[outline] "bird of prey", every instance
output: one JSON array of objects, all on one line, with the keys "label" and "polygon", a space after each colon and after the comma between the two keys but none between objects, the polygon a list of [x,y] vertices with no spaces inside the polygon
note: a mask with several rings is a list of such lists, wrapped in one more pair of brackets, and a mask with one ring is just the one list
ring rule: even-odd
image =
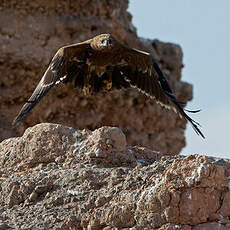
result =
[{"label": "bird of prey", "polygon": [[[191,123],[193,128],[197,134],[204,138],[204,136],[198,127],[200,125],[189,117],[183,108],[181,103],[178,102],[161,70],[150,54],[146,52],[124,46],[110,34],[102,34],[83,42],[62,47],[56,52],[43,76],[29,99],[25,104],[13,122],[13,126],[15,127],[28,116],[30,112],[35,106],[47,93],[51,88],[60,83],[64,83],[74,79],[74,86],[82,89],[85,95],[105,90],[118,89],[131,87],[136,88],[154,100],[161,105],[167,108],[171,108]],[[199,110],[195,111],[186,110],[189,112],[199,112]]]}]

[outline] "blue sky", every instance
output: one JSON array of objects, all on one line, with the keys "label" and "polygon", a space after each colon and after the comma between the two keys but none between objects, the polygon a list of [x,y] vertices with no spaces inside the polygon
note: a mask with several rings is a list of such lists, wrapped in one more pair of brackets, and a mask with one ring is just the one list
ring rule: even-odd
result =
[{"label": "blue sky", "polygon": [[129,11],[133,16],[133,23],[137,30],[138,36],[152,39],[156,38],[162,41],[176,43],[182,47],[184,55],[183,62],[185,66],[182,73],[182,80],[193,84],[194,88],[194,97],[192,102],[188,103],[188,109],[203,109],[199,114],[191,114],[193,118],[199,122],[202,126],[202,130],[206,137],[205,141],[196,135],[190,125],[187,125],[186,136],[187,146],[183,149],[182,154],[201,154],[229,158],[230,154],[230,148],[228,144],[230,144],[230,98],[229,94],[230,88],[230,57],[230,0],[163,0],[159,1],[153,0],[130,0]]}]

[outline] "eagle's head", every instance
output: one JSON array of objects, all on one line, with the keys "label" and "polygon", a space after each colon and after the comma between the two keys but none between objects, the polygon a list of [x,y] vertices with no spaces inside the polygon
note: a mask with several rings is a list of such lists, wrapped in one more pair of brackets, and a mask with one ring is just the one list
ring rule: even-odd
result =
[{"label": "eagle's head", "polygon": [[93,38],[91,45],[93,49],[95,49],[101,51],[108,51],[116,47],[118,43],[118,42],[112,35],[108,34],[102,34],[100,35],[99,35]]}]

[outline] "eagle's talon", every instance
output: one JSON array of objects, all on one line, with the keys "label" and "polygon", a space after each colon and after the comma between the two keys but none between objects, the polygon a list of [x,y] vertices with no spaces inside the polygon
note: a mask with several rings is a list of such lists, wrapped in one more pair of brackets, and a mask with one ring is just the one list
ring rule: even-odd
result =
[{"label": "eagle's talon", "polygon": [[90,91],[91,85],[86,85],[88,86],[84,86],[82,90],[84,95],[89,95],[90,93]]},{"label": "eagle's talon", "polygon": [[112,81],[105,80],[102,82],[104,82],[106,86],[106,90],[108,90],[109,91],[112,87]]}]

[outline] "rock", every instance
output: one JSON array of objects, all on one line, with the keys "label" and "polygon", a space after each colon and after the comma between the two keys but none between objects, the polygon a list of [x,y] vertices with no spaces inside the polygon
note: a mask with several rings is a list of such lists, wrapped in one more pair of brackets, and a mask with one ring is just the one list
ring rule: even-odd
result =
[{"label": "rock", "polygon": [[[143,148],[129,146],[126,142],[126,138],[121,129],[114,127],[102,127],[93,131],[85,130],[77,130],[61,125],[45,123],[27,129],[22,137],[6,139],[0,143],[0,171],[1,175],[0,182],[0,216],[3,226],[12,226],[16,229],[133,229],[154,229],[169,230],[180,229],[184,230],[203,229],[229,229],[229,179],[230,165],[229,160],[196,155],[188,156],[173,156]],[[96,156],[99,148],[100,155]]]},{"label": "rock", "polygon": [[38,196],[39,195],[35,192],[32,192],[30,196],[29,197],[29,201],[33,201],[37,200]]},{"label": "rock", "polygon": [[230,191],[226,192],[224,195],[223,204],[220,210],[219,211],[220,214],[224,216],[230,216],[230,204],[229,206],[230,202]]},{"label": "rock", "polygon": [[[54,88],[36,107],[18,130],[13,130],[11,126],[12,121],[19,111],[24,102],[28,99],[46,68],[50,59],[59,48],[67,44],[83,41],[101,33],[108,32],[112,33],[126,45],[144,50],[149,51],[160,64],[177,95],[179,101],[187,102],[192,99],[192,86],[180,80],[182,67],[182,51],[179,45],[161,42],[157,40],[148,40],[137,37],[136,30],[131,21],[132,17],[127,11],[128,1],[118,0],[103,1],[99,0],[92,1],[62,1],[52,0],[48,2],[40,0],[33,1],[25,0],[18,1],[12,0],[1,0],[0,9],[0,70],[1,74],[0,81],[0,140],[15,136],[19,136],[29,127],[41,122],[49,122],[58,123],[80,129],[86,128],[92,130],[104,126],[118,126],[126,136],[126,140],[129,145],[135,145],[144,146],[158,151],[169,152],[173,155],[178,154],[185,145],[184,131],[186,122],[180,119],[178,115],[162,108],[154,102],[139,93],[136,89],[119,90],[106,94],[99,94],[85,97],[70,84]],[[11,27],[8,26],[7,21],[11,21]]]},{"label": "rock", "polygon": [[0,230],[12,229],[14,228],[11,228],[8,224],[4,223],[0,223]]},{"label": "rock", "polygon": [[228,230],[230,229],[229,227],[225,227],[224,225],[214,222],[209,222],[211,223],[207,223],[201,224],[193,228],[193,230],[218,230],[216,229],[221,230]]},{"label": "rock", "polygon": [[[35,167],[40,168],[46,167],[49,169],[62,167],[71,168],[77,164],[86,163],[91,166],[95,165],[98,167],[107,167],[112,165],[116,166],[131,165],[134,167],[141,164],[148,165],[163,154],[149,150],[142,151],[141,148],[135,147],[137,148],[128,147],[126,141],[126,137],[120,129],[116,127],[103,127],[94,131],[84,130],[82,131],[56,124],[43,123],[27,129],[22,137],[6,139],[0,145],[0,165],[7,168],[8,172],[12,170],[20,172],[25,170],[25,168],[31,169]],[[40,185],[35,188],[36,193],[41,193],[47,189],[47,185]],[[4,171],[0,172],[4,175]]]}]

